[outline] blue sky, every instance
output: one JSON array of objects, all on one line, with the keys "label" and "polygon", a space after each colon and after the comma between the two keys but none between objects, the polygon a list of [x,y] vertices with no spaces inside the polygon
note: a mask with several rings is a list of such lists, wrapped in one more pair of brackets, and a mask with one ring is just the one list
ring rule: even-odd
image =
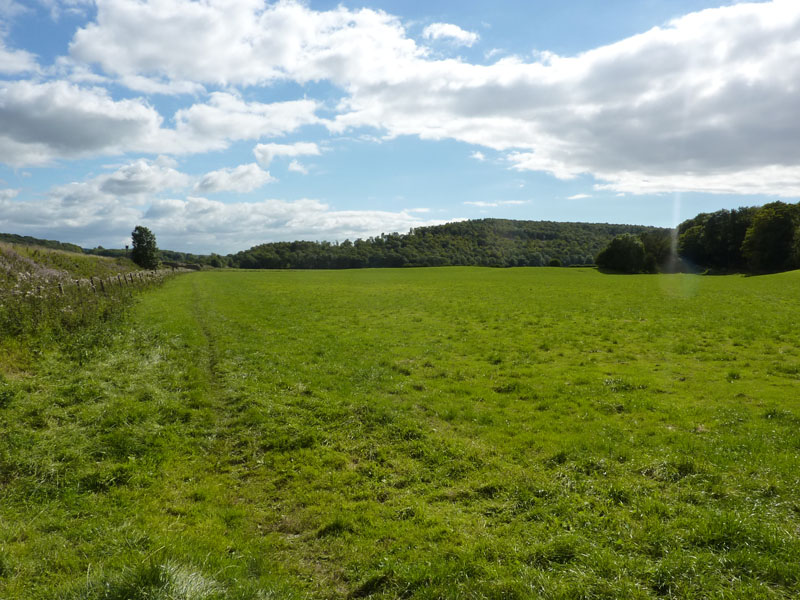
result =
[{"label": "blue sky", "polygon": [[498,218],[674,225],[695,213],[800,197],[800,88],[800,4],[792,0],[730,2],[690,0],[460,1],[311,2],[247,0],[0,0],[0,230],[94,246],[121,247],[136,224],[151,227],[161,247],[196,252],[235,252],[266,241],[308,239],[338,241],[459,219]]}]

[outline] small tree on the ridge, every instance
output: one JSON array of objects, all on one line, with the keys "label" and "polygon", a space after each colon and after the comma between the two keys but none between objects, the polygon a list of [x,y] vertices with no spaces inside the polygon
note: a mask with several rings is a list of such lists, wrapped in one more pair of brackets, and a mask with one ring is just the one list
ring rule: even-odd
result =
[{"label": "small tree on the ridge", "polygon": [[158,251],[155,235],[147,228],[142,226],[136,226],[131,235],[132,241],[132,248],[131,257],[134,262],[141,267],[147,269],[157,269],[159,264]]}]

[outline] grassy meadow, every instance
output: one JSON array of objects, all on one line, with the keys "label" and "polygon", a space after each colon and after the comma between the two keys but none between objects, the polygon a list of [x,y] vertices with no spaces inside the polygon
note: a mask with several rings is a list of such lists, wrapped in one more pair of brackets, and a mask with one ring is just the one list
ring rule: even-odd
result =
[{"label": "grassy meadow", "polygon": [[182,275],[141,296],[120,325],[105,329],[90,348],[68,340],[37,349],[33,360],[0,363],[0,598],[115,600],[318,598],[795,598],[800,596],[800,337],[800,271],[760,277],[669,275],[613,276],[588,269],[433,268],[338,271],[215,271]]}]

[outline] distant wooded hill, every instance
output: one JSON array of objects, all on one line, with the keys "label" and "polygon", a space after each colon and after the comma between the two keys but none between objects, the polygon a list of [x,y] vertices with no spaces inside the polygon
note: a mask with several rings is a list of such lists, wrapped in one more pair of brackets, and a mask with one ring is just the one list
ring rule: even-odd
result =
[{"label": "distant wooded hill", "polygon": [[0,242],[32,246],[39,246],[54,249],[72,252],[82,253],[83,251],[81,247],[74,244],[64,243],[58,241],[35,238],[30,236],[23,236],[15,234],[0,233]]},{"label": "distant wooded hill", "polygon": [[[496,267],[594,264],[598,257],[600,266],[628,272],[668,270],[708,270],[712,272],[742,272],[761,273],[800,268],[800,204],[774,202],[758,207],[747,207],[700,214],[681,223],[676,230],[634,225],[491,219],[464,221],[413,229],[405,234],[394,233],[339,243],[307,241],[265,243],[230,255],[199,255],[159,249],[161,261],[171,265],[277,269],[325,269],[433,266],[485,266]],[[98,248],[82,249],[76,245],[12,234],[0,234],[0,241],[114,257],[126,257],[126,250]],[[618,246],[627,241],[627,248],[621,257],[622,266],[606,264],[610,250],[597,257],[619,235]],[[637,260],[632,262],[626,251],[638,249]]]},{"label": "distant wooded hill", "polygon": [[[416,228],[405,234],[394,233],[339,243],[307,241],[265,243],[237,253],[226,255],[199,255],[160,249],[161,261],[217,267],[285,269],[327,269],[418,266],[491,266],[495,267],[593,264],[596,256],[615,236],[626,233],[638,235],[669,230],[636,225],[483,219]],[[75,245],[11,234],[0,234],[0,240],[118,258],[126,256],[126,250],[101,248],[83,249]]]},{"label": "distant wooded hill", "polygon": [[490,266],[495,267],[593,264],[595,256],[616,236],[624,233],[641,234],[650,231],[666,231],[657,228],[631,225],[482,219],[412,229],[407,235],[396,233],[338,243],[305,241],[266,243],[227,257],[230,266],[244,268],[338,269],[343,268],[425,266]]}]

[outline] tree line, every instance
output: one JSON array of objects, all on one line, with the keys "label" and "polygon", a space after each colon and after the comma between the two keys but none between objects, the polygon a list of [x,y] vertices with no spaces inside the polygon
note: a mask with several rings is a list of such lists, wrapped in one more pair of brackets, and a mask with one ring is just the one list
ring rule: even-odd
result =
[{"label": "tree line", "polygon": [[700,214],[683,222],[672,232],[649,232],[643,235],[622,235],[615,238],[598,254],[596,262],[600,268],[630,273],[684,270],[690,271],[701,270],[716,273],[742,272],[756,274],[777,272],[800,268],[800,203],[792,204],[776,201],[757,207],[745,207]]}]

